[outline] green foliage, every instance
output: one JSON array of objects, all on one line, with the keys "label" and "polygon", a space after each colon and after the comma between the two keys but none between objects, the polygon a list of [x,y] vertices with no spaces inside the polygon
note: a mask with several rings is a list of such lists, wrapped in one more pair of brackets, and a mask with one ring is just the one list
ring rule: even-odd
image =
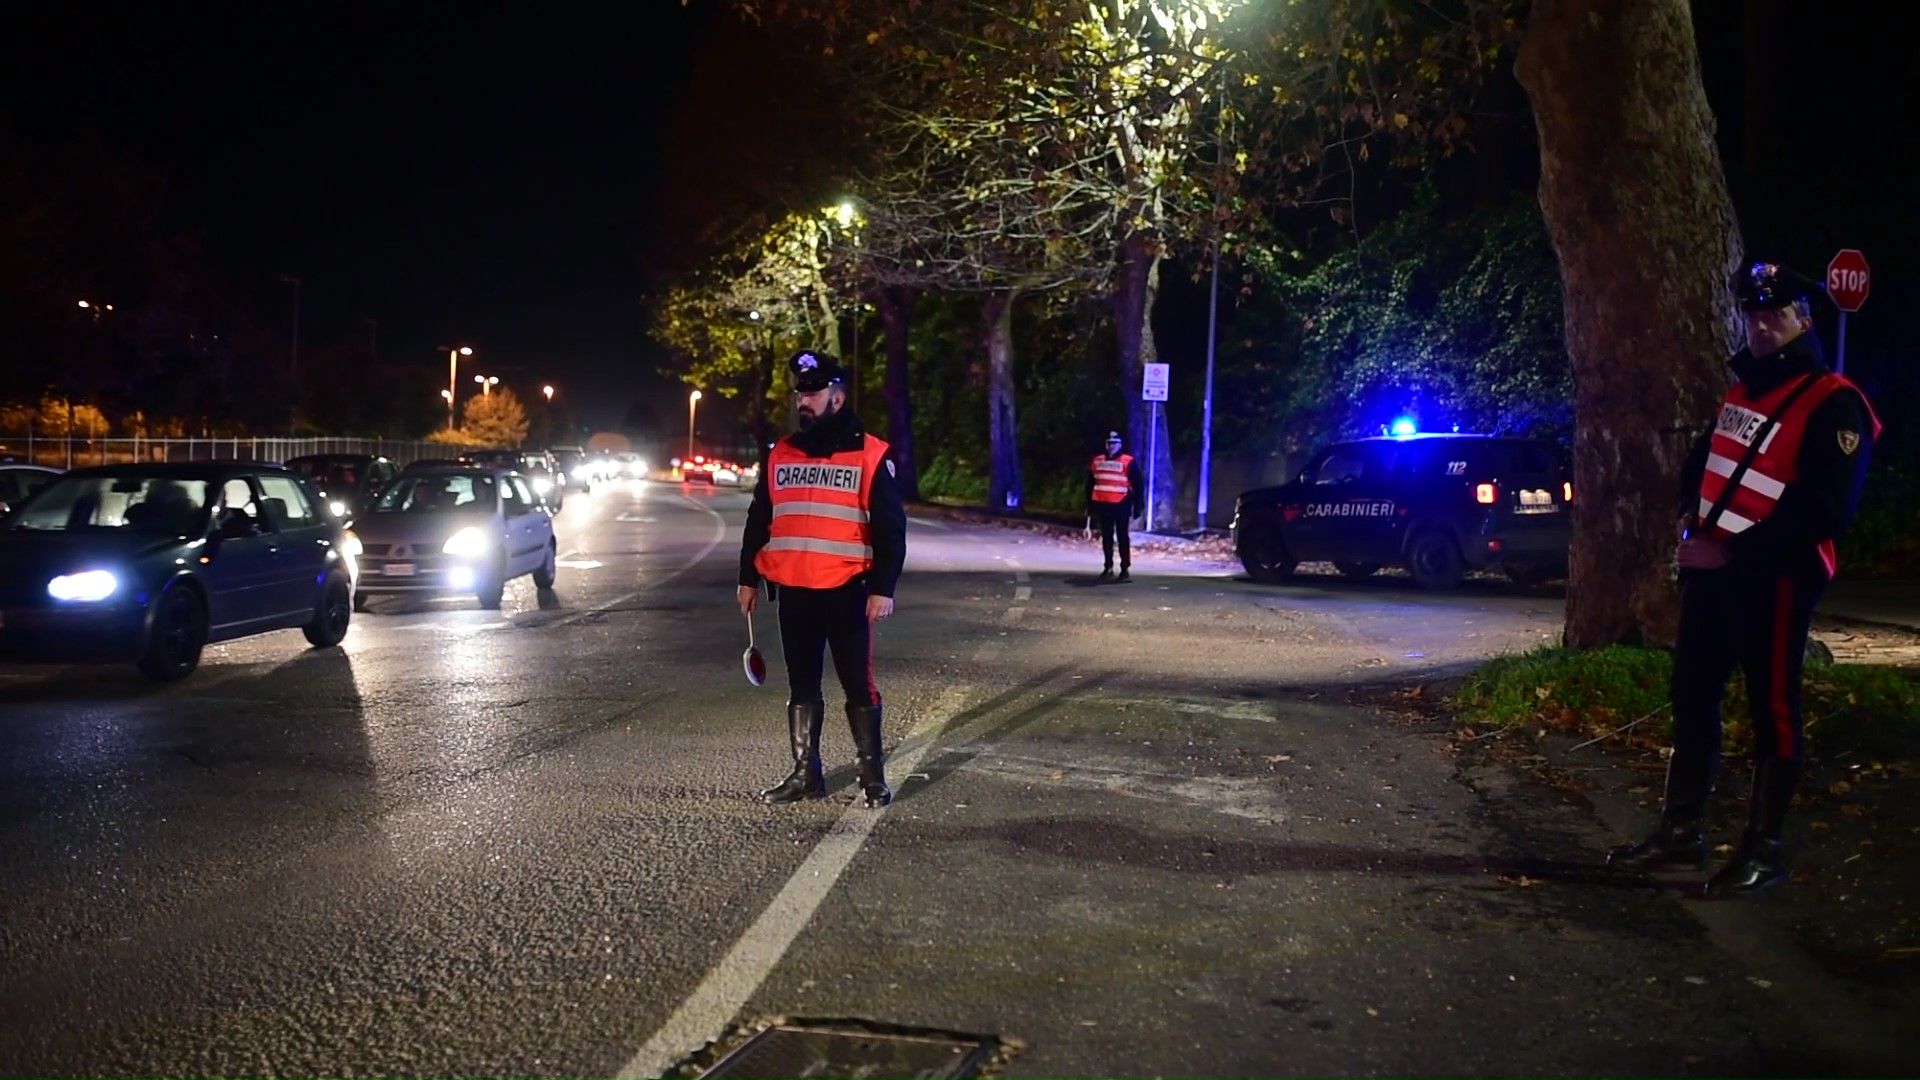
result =
[{"label": "green foliage", "polygon": [[[1592,737],[1645,717],[1642,738],[1670,739],[1672,718],[1665,712],[1672,659],[1668,651],[1624,646],[1588,651],[1551,647],[1493,660],[1473,673],[1451,701],[1460,716],[1470,724],[1554,730]],[[1920,683],[1910,674],[1886,666],[1845,664],[1807,668],[1803,684],[1809,738],[1820,753],[1831,754],[1850,750],[1889,756],[1920,755]],[[1728,753],[1745,754],[1751,719],[1743,680],[1735,676],[1726,701]]]},{"label": "green foliage", "polygon": [[929,499],[969,503],[984,503],[989,495],[988,463],[984,457],[971,458],[941,452],[921,469],[920,484],[923,496]]},{"label": "green foliage", "polygon": [[1910,576],[1920,572],[1920,474],[1903,464],[1876,463],[1871,469],[1858,515],[1837,547],[1843,575],[1850,576]]},{"label": "green foliage", "polygon": [[1304,447],[1341,435],[1375,434],[1396,415],[1411,414],[1426,427],[1563,437],[1572,429],[1572,388],[1564,346],[1557,266],[1536,204],[1528,197],[1452,219],[1441,215],[1431,190],[1423,190],[1417,203],[1361,240],[1302,274],[1292,271],[1292,253],[1271,248],[1251,250],[1248,263],[1269,283],[1223,351],[1229,366],[1243,369],[1249,383],[1233,398],[1281,421],[1279,434],[1290,449]]},{"label": "green foliage", "polygon": [[529,427],[528,417],[517,396],[510,390],[500,387],[486,394],[470,398],[464,410],[464,423],[460,431],[468,445],[482,447],[516,448],[525,440]]}]

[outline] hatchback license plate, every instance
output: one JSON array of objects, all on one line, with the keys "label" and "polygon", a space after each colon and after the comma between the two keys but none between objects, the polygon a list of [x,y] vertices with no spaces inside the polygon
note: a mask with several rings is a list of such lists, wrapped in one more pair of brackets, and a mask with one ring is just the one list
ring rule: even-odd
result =
[{"label": "hatchback license plate", "polygon": [[384,576],[401,577],[409,577],[414,576],[416,569],[415,565],[410,563],[392,563],[385,566],[383,572]]}]

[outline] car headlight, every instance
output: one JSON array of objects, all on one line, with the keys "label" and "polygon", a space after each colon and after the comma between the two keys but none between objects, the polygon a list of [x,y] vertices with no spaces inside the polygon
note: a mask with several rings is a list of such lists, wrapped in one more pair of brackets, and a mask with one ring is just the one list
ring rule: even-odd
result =
[{"label": "car headlight", "polygon": [[118,588],[118,581],[115,575],[105,570],[93,570],[70,575],[57,576],[50,581],[47,588],[50,596],[56,600],[75,602],[93,602],[103,600],[112,595]]},{"label": "car headlight", "polygon": [[443,550],[444,554],[460,557],[472,557],[485,554],[490,546],[487,535],[477,527],[469,526],[458,531],[445,543]]},{"label": "car headlight", "polygon": [[343,534],[340,549],[345,555],[356,558],[364,552],[364,544],[353,531],[349,530]]},{"label": "car headlight", "polygon": [[588,466],[576,466],[572,471],[572,476],[576,480],[585,482],[590,476],[592,471]]},{"label": "car headlight", "polygon": [[536,493],[543,496],[551,493],[554,485],[548,478],[541,477],[533,479],[533,487]]},{"label": "car headlight", "polygon": [[333,516],[338,517],[346,517],[348,510],[348,506],[344,501],[338,500],[333,500],[328,503],[328,507]]}]

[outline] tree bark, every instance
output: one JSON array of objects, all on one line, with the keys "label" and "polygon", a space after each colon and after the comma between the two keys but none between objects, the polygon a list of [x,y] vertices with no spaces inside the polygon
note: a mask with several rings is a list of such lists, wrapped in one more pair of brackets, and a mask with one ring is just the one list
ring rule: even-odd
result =
[{"label": "tree bark", "polygon": [[1575,387],[1573,539],[1564,642],[1580,649],[1620,642],[1671,644],[1677,624],[1677,599],[1670,568],[1675,538],[1678,471],[1689,440],[1675,429],[1709,419],[1726,382],[1724,362],[1739,325],[1725,284],[1739,259],[1739,233],[1716,146],[1686,0],[1536,0],[1515,69],[1531,101],[1541,144],[1540,204],[1558,258],[1564,294],[1565,334]]},{"label": "tree bark", "polygon": [[774,439],[770,422],[768,404],[775,373],[775,358],[771,341],[764,341],[757,344],[749,422],[755,438],[755,452],[753,460],[757,463],[763,462]]},{"label": "tree bark", "polygon": [[876,298],[879,316],[886,336],[886,356],[885,393],[889,423],[888,438],[896,471],[896,485],[903,499],[919,500],[913,433],[913,412],[910,393],[909,332],[917,290],[900,286],[881,289]]},{"label": "tree bark", "polygon": [[1001,290],[985,294],[983,305],[983,316],[986,326],[989,357],[989,381],[988,394],[991,461],[989,504],[994,510],[1019,511],[1023,504],[1012,371],[1014,360],[1011,310],[1018,290]]},{"label": "tree bark", "polygon": [[1159,246],[1151,235],[1141,232],[1130,235],[1122,244],[1120,266],[1112,298],[1123,395],[1127,410],[1128,451],[1142,462],[1152,490],[1153,514],[1146,527],[1151,530],[1172,529],[1175,523],[1173,499],[1174,479],[1166,409],[1153,410],[1141,397],[1144,364],[1157,362],[1157,346],[1151,322],[1158,286]]}]

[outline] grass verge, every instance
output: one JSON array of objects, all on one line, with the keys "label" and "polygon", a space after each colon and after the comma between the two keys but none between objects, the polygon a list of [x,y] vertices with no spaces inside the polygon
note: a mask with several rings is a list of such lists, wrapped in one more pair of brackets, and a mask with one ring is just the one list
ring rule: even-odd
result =
[{"label": "grass verge", "polygon": [[[1491,661],[1469,677],[1451,699],[1456,713],[1470,725],[1489,728],[1546,729],[1595,738],[1631,724],[1619,737],[1628,743],[1646,746],[1666,745],[1671,739],[1671,718],[1666,709],[1672,655],[1665,650],[1614,646],[1585,652],[1552,646]],[[1841,664],[1807,668],[1804,683],[1804,705],[1811,751],[1827,756],[1849,751],[1889,758],[1920,758],[1920,681],[1898,669],[1874,665]],[[1725,709],[1728,753],[1746,755],[1751,718],[1744,682],[1737,674],[1730,686]]]}]

